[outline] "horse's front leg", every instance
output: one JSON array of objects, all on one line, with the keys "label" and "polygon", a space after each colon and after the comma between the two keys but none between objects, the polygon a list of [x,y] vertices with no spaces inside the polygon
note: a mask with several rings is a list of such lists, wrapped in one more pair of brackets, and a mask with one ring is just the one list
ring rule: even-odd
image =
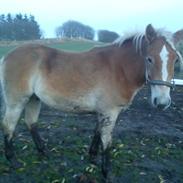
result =
[{"label": "horse's front leg", "polygon": [[115,123],[108,120],[110,119],[106,118],[104,123],[104,125],[101,130],[101,135],[102,151],[102,171],[103,175],[106,180],[107,181],[111,179],[111,175],[108,174],[111,174],[111,159],[110,155],[111,153],[112,137],[112,133],[114,124]]},{"label": "horse's front leg", "polygon": [[101,132],[101,136],[102,152],[102,172],[106,183],[107,182],[112,182],[111,169],[111,152],[112,138],[112,134],[116,121],[117,118],[120,111],[119,108],[118,110],[114,110],[110,111],[110,113],[100,116],[101,129],[100,132]]},{"label": "horse's front leg", "polygon": [[99,149],[99,147],[101,143],[101,131],[100,133],[101,127],[100,129],[99,124],[98,121],[94,132],[94,136],[92,140],[92,142],[90,146],[89,153],[91,163],[97,164],[97,157]]}]

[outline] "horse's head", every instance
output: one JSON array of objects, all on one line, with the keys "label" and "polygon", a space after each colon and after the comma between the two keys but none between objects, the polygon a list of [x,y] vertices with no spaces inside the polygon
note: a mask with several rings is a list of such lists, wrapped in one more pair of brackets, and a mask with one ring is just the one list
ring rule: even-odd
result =
[{"label": "horse's head", "polygon": [[164,35],[153,28],[152,25],[148,25],[146,29],[146,34],[145,34],[147,45],[145,60],[146,64],[146,82],[148,82],[151,86],[151,102],[154,107],[159,107],[165,109],[169,107],[171,103],[170,92],[170,88],[174,86],[171,82],[174,76],[174,66],[175,62],[179,59],[179,55],[174,46],[173,40],[172,38],[174,37],[169,37]]}]

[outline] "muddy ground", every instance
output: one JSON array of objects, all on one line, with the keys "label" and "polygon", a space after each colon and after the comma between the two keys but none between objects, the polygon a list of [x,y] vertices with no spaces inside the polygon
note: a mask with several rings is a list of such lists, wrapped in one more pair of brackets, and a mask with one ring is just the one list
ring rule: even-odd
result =
[{"label": "muddy ground", "polygon": [[[149,94],[149,89],[145,88],[141,90],[134,100],[132,105],[126,111],[121,113],[114,132],[114,141],[112,154],[113,158],[113,167],[114,183],[183,183],[183,94],[183,87],[176,87],[175,91],[172,91],[172,104],[170,108],[165,111],[154,109],[150,106],[148,98]],[[49,159],[40,157],[37,154],[29,133],[24,123],[24,118],[22,117],[20,123],[17,128],[15,136],[15,147],[17,155],[24,165],[24,167],[18,170],[12,170],[3,155],[3,137],[1,132],[0,134],[0,183],[12,183],[16,182],[21,183],[73,183],[78,182],[89,183],[97,183],[101,182],[100,159],[98,161],[98,166],[90,164],[88,160],[88,149],[92,137],[96,119],[94,114],[77,115],[71,114],[66,114],[56,110],[43,106],[39,120],[39,126],[41,134],[47,143],[50,151]]]}]

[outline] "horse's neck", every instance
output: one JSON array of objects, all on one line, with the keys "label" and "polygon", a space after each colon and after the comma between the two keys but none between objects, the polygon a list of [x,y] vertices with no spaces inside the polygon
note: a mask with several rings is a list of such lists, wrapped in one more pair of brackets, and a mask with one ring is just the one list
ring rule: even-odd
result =
[{"label": "horse's neck", "polygon": [[132,85],[132,89],[134,86],[134,89],[141,87],[145,82],[145,65],[144,58],[139,51],[138,53],[134,47],[130,47],[132,48],[125,48],[120,52],[121,56],[121,60],[119,60],[120,67],[118,68],[121,68],[121,73],[120,71],[118,72],[122,75],[119,77],[122,77],[126,79],[126,83],[128,83],[128,85]]}]

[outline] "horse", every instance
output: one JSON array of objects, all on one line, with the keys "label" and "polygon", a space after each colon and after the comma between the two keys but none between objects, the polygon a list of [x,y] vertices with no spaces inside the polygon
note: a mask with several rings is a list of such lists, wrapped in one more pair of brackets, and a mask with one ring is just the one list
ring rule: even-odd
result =
[{"label": "horse", "polygon": [[110,174],[111,160],[110,156],[112,140],[112,133],[117,119],[120,112],[129,106],[137,92],[148,82],[151,87],[151,103],[153,107],[165,109],[169,107],[171,103],[170,90],[173,86],[172,81],[174,74],[174,64],[178,59],[182,61],[178,52],[175,48],[176,40],[174,34],[170,35],[161,30],[156,29],[150,24],[145,28],[145,33],[126,36],[119,39],[111,44],[94,48],[88,51],[77,53],[58,50],[43,45],[35,44],[26,44],[15,49],[2,58],[0,66],[1,70],[0,77],[5,109],[2,125],[4,134],[4,149],[7,160],[15,167],[19,165],[15,155],[13,143],[13,135],[18,121],[23,110],[25,110],[25,122],[29,129],[38,151],[43,154],[46,153],[46,146],[39,133],[37,127],[37,122],[42,102],[52,107],[64,111],[77,113],[90,112],[95,112],[98,116],[94,134],[89,151],[90,160],[95,160],[101,147],[101,155],[102,159],[101,166],[102,173],[106,182],[110,182]]}]

